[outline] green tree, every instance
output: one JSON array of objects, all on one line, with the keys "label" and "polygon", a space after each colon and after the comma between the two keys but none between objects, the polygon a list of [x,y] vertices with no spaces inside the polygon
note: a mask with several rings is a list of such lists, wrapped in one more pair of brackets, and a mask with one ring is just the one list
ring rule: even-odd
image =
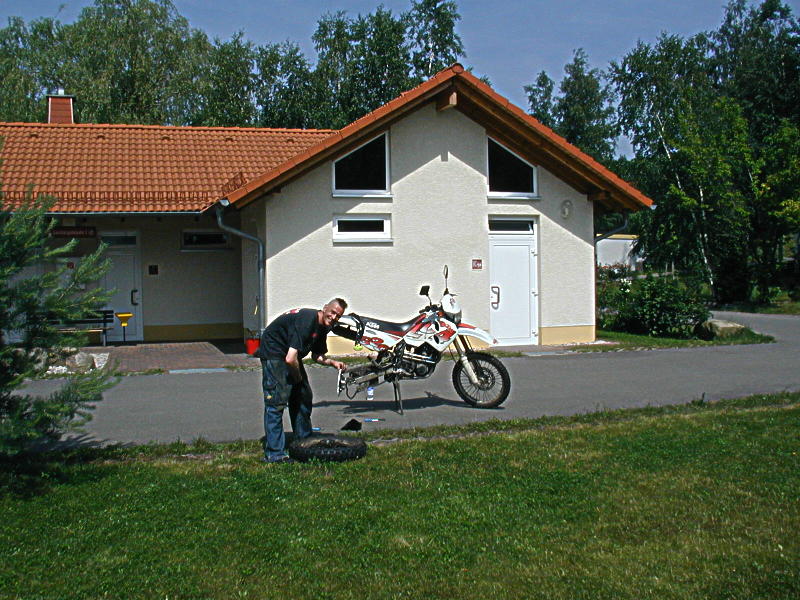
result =
[{"label": "green tree", "polygon": [[606,164],[613,160],[619,131],[616,125],[613,90],[600,70],[589,68],[588,57],[583,48],[574,52],[572,61],[565,66],[565,75],[560,83],[558,96],[553,97],[554,83],[545,72],[540,72],[535,83],[524,87],[528,96],[530,113],[592,157]]},{"label": "green tree", "polygon": [[263,127],[312,128],[324,127],[331,108],[322,98],[308,62],[303,55],[298,45],[287,41],[281,44],[271,44],[258,48],[256,60],[257,68],[256,101],[258,113],[257,125]]},{"label": "green tree", "polygon": [[797,151],[794,141],[799,94],[797,24],[789,8],[773,0],[751,8],[739,0],[729,3],[722,26],[716,31],[685,39],[664,34],[653,46],[641,43],[610,70],[619,96],[618,116],[623,130],[632,139],[636,155],[626,166],[632,180],[658,202],[658,209],[641,219],[641,246],[648,256],[662,265],[671,263],[708,280],[718,301],[767,299],[779,265],[780,249],[784,236],[797,229],[793,199],[797,197],[797,178],[791,175]]},{"label": "green tree", "polygon": [[15,122],[23,122],[42,121],[45,116],[42,90],[33,63],[34,50],[31,46],[31,32],[21,18],[10,18],[8,26],[0,30],[0,79],[3,83],[0,87],[0,121]]},{"label": "green tree", "polygon": [[555,115],[555,101],[553,95],[555,83],[548,75],[545,71],[541,71],[533,84],[524,86],[524,90],[527,94],[529,105],[529,113],[543,124],[555,130],[558,126]]},{"label": "green tree", "polygon": [[447,0],[413,0],[411,10],[405,16],[408,26],[413,74],[417,83],[429,78],[441,70],[459,61],[465,54],[462,41],[456,30],[456,25],[461,19],[456,2]]},{"label": "green tree", "polygon": [[316,30],[312,37],[317,55],[317,62],[314,71],[314,84],[323,101],[318,110],[318,120],[323,127],[334,128],[341,128],[349,122],[347,118],[349,111],[348,104],[351,93],[350,81],[353,68],[352,51],[350,37],[351,22],[343,10],[333,14],[326,14],[318,21]]},{"label": "green tree", "polygon": [[375,12],[352,19],[342,11],[322,17],[312,38],[319,58],[314,73],[316,93],[321,100],[328,99],[320,108],[320,126],[334,128],[341,128],[399,95],[413,85],[410,69],[410,46],[406,34],[406,20],[402,17],[397,17],[380,5]]},{"label": "green tree", "polygon": [[198,83],[198,101],[200,105],[197,115],[191,120],[193,125],[240,127],[253,126],[255,118],[255,107],[256,77],[254,73],[257,54],[251,43],[243,39],[243,35],[240,31],[228,41],[215,40],[213,46],[208,55],[204,76]]},{"label": "green tree", "polygon": [[751,6],[744,0],[732,0],[727,4],[723,24],[710,35],[712,50],[710,61],[714,83],[721,93],[738,101],[750,126],[750,132],[756,142],[761,143],[781,127],[784,119],[800,126],[800,26],[790,7],[777,0],[765,0],[760,4]]},{"label": "green tree", "polygon": [[204,69],[211,47],[204,33],[191,28],[169,0],[96,0],[94,5],[83,9],[75,23],[61,27],[63,57],[57,75],[59,86],[80,96],[76,109],[82,122],[169,124],[186,124],[188,119],[181,109],[192,103],[190,97],[196,94],[195,82]]},{"label": "green tree", "polygon": [[[53,249],[48,243],[48,235],[55,222],[46,215],[53,200],[38,199],[16,207],[5,205],[0,196],[0,456],[14,456],[24,452],[41,439],[57,439],[64,431],[81,425],[91,418],[91,404],[102,400],[102,392],[114,383],[106,370],[96,370],[69,378],[65,386],[46,397],[34,397],[21,390],[26,379],[42,374],[47,369],[48,357],[80,342],[80,338],[63,333],[51,324],[50,319],[68,320],[81,318],[107,300],[108,293],[92,285],[109,266],[101,257],[103,248],[84,258],[76,269],[59,268],[36,276],[30,271],[31,267],[48,263],[71,252],[77,241]],[[12,343],[12,337],[20,340]]]},{"label": "green tree", "polygon": [[406,34],[406,21],[401,17],[397,17],[380,5],[374,13],[359,17],[352,22],[350,30],[353,66],[350,72],[351,94],[348,100],[348,122],[352,122],[396,97],[414,85],[410,75],[410,49]]}]

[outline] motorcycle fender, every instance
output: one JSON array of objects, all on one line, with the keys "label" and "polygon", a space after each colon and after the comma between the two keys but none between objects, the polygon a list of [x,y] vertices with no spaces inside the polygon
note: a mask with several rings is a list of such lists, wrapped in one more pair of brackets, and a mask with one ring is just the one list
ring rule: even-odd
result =
[{"label": "motorcycle fender", "polygon": [[458,335],[476,338],[490,345],[495,345],[499,342],[488,332],[479,328],[462,322],[458,327]]}]

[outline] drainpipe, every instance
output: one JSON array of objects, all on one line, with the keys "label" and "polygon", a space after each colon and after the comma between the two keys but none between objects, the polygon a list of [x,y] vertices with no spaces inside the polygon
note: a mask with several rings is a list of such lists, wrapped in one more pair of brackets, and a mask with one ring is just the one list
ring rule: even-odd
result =
[{"label": "drainpipe", "polygon": [[623,213],[624,221],[622,225],[610,231],[595,237],[594,240],[595,251],[598,242],[608,238],[625,230],[626,230],[629,224],[629,214],[627,211]]},{"label": "drainpipe", "polygon": [[257,237],[236,229],[228,225],[223,222],[223,217],[224,207],[230,206],[230,201],[226,198],[221,198],[216,205],[217,226],[222,230],[242,238],[255,242],[258,247],[258,269],[259,285],[256,299],[258,318],[258,329],[259,337],[265,326],[264,292],[265,286],[265,246],[263,241]]}]

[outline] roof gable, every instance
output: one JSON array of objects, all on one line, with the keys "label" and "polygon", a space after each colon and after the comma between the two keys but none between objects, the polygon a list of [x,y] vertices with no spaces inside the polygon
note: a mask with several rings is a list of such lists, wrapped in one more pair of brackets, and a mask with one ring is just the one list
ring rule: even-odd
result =
[{"label": "roof gable", "polygon": [[248,182],[226,196],[236,206],[243,206],[291,181],[324,161],[337,158],[416,109],[431,102],[436,102],[438,110],[457,109],[485,127],[490,135],[530,162],[542,166],[607,210],[638,210],[652,205],[653,201],[602,165],[489,87],[463,68],[459,63],[440,72],[427,81],[352,123],[284,163]]}]

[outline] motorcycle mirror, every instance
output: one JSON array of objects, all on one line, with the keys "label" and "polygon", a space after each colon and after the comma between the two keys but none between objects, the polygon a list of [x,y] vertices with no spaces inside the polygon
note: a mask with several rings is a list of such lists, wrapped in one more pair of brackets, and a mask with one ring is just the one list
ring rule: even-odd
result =
[{"label": "motorcycle mirror", "polygon": [[419,295],[424,296],[428,296],[430,287],[429,285],[423,285],[420,290]]}]

